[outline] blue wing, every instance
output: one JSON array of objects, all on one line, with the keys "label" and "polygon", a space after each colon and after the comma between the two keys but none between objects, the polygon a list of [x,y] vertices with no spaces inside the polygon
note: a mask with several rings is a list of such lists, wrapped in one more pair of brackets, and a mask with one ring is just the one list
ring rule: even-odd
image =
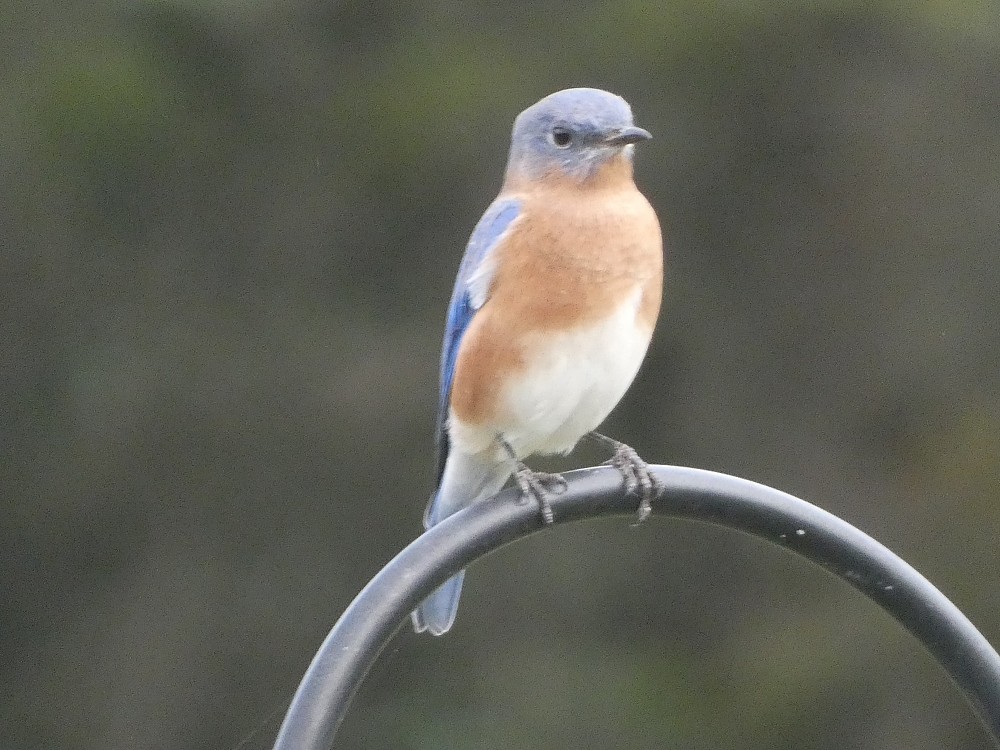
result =
[{"label": "blue wing", "polygon": [[437,468],[436,483],[440,483],[449,449],[446,421],[455,365],[461,340],[475,314],[487,301],[495,269],[492,251],[521,211],[521,201],[514,199],[498,199],[487,209],[472,233],[459,269],[447,314],[440,368],[439,409],[437,419]]}]

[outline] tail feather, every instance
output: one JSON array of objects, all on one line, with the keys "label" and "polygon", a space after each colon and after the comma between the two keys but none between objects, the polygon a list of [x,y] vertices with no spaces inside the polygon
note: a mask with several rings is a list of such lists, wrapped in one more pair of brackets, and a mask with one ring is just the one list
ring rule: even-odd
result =
[{"label": "tail feather", "polygon": [[465,571],[463,570],[445,582],[421,603],[411,614],[414,629],[416,633],[427,632],[435,636],[444,635],[452,626],[456,617]]},{"label": "tail feather", "polygon": [[[425,528],[430,528],[466,506],[493,496],[501,489],[511,472],[511,467],[504,463],[486,463],[479,457],[452,451],[448,457],[440,486],[431,499],[424,517]],[[448,631],[455,621],[464,575],[462,570],[443,584],[422,602],[412,614],[413,626],[416,632],[428,632],[434,635],[441,635]]]}]

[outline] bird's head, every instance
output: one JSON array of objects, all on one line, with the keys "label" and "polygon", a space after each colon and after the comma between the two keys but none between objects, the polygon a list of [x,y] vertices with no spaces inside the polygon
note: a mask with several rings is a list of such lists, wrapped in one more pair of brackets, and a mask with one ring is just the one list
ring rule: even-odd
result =
[{"label": "bird's head", "polygon": [[602,90],[587,88],[571,88],[553,93],[525,110],[515,119],[507,175],[535,179],[547,176],[558,176],[584,182],[600,172],[601,167],[619,158],[630,162],[634,143],[652,138],[649,132],[634,125],[630,107],[623,98]]}]

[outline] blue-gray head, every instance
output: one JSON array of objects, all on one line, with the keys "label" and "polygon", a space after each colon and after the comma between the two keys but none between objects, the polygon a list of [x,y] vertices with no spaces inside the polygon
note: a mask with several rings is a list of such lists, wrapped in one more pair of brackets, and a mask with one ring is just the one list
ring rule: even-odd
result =
[{"label": "blue-gray head", "polygon": [[582,181],[594,175],[602,166],[616,157],[631,158],[632,144],[653,137],[646,130],[634,126],[630,107],[623,98],[600,89],[572,88],[551,94],[525,110],[515,119],[507,174],[535,178],[555,172]]}]

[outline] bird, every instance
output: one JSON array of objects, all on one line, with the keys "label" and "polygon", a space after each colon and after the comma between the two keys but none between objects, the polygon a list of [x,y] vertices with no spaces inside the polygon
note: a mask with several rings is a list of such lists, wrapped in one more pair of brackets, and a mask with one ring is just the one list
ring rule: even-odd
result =
[{"label": "bird", "polygon": [[[645,518],[660,488],[648,467],[631,447],[595,432],[629,388],[647,352],[661,304],[663,281],[663,243],[657,214],[633,181],[633,147],[653,136],[634,124],[630,105],[620,96],[595,88],[572,88],[554,92],[521,112],[515,119],[502,188],[473,230],[462,258],[447,312],[440,366],[436,485],[423,518],[427,530],[468,505],[494,497],[512,477],[526,499],[534,497],[547,524],[555,520],[548,497],[565,489],[561,476],[531,471],[521,460],[534,454],[568,454],[586,434],[614,449],[610,463],[621,472],[627,489],[640,495],[639,522]],[[413,630],[442,636],[454,624],[464,575],[462,570],[435,590],[412,613]]]}]

